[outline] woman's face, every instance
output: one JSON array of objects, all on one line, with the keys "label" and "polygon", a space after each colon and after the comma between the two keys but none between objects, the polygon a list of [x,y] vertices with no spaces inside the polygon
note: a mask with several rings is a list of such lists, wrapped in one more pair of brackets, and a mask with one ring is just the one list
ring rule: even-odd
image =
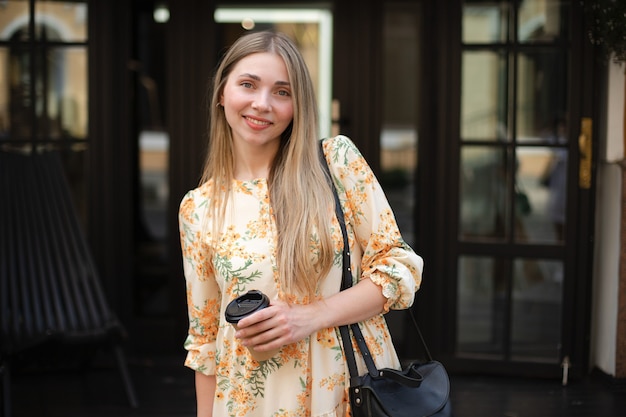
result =
[{"label": "woman's face", "polygon": [[222,94],[220,102],[224,108],[226,120],[231,128],[235,145],[245,149],[250,146],[256,146],[279,145],[281,136],[293,119],[293,110],[292,89],[285,64],[281,57],[273,53],[265,52],[250,55],[240,60],[234,67],[229,75]]}]

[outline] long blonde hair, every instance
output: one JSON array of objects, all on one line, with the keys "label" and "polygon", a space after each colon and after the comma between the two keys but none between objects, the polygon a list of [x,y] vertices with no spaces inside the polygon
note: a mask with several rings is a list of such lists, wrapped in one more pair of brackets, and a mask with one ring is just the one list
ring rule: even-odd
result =
[{"label": "long blonde hair", "polygon": [[[333,197],[318,156],[318,122],[317,105],[313,84],[304,59],[292,41],[284,34],[265,31],[246,34],[237,40],[224,55],[217,69],[213,80],[211,101],[209,106],[210,120],[208,129],[209,137],[209,148],[201,183],[213,180],[210,208],[213,216],[213,241],[216,242],[224,224],[225,208],[231,192],[231,186],[234,173],[233,138],[224,111],[218,104],[228,77],[236,64],[242,59],[254,53],[268,52],[275,53],[283,59],[287,69],[292,95],[294,113],[292,122],[282,135],[280,146],[271,168],[268,180],[269,194],[278,232],[277,246],[278,279],[280,284],[281,296],[291,299],[304,297],[310,299],[314,298],[320,282],[330,269],[334,253],[330,230],[333,213]],[[319,249],[319,256],[311,251],[314,245]],[[317,233],[316,242],[312,241]]]}]

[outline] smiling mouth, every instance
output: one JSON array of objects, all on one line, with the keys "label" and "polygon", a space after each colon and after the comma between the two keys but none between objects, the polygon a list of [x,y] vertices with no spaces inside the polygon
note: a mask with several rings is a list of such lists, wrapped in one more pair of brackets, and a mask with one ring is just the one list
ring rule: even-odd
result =
[{"label": "smiling mouth", "polygon": [[251,123],[260,126],[266,126],[271,124],[271,122],[254,119],[249,117],[245,117],[246,120]]}]

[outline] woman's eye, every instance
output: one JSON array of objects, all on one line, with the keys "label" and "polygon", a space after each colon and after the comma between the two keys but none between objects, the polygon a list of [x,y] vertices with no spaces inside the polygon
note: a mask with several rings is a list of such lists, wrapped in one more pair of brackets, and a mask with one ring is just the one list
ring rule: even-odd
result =
[{"label": "woman's eye", "polygon": [[286,97],[290,96],[290,92],[286,90],[279,90],[278,93],[278,95]]},{"label": "woman's eye", "polygon": [[242,87],[247,88],[251,88],[253,87],[252,83],[248,82],[242,82],[241,85]]}]

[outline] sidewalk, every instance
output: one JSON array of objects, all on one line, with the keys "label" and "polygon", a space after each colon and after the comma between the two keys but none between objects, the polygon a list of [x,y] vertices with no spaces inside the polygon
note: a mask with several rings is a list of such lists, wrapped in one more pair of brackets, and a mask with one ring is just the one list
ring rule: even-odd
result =
[{"label": "sidewalk", "polygon": [[[187,417],[195,417],[195,394],[192,371],[182,366],[183,358],[170,355],[165,357],[129,358],[130,370],[140,402],[139,408],[133,409],[129,407],[120,375],[114,366],[100,366],[84,372],[38,372],[18,373],[13,379],[13,417],[20,417]],[[455,417],[626,417],[626,386],[611,385],[597,377],[591,376],[581,381],[572,381],[564,388],[559,381],[504,377],[472,376],[451,376],[452,389],[451,396]]]}]

